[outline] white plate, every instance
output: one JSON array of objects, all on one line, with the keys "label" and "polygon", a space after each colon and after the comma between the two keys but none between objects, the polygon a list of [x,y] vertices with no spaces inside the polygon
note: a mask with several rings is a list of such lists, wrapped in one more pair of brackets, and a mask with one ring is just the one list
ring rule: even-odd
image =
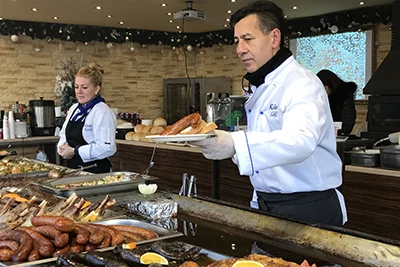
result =
[{"label": "white plate", "polygon": [[179,142],[194,141],[198,141],[203,140],[210,137],[214,137],[216,135],[204,134],[189,134],[185,135],[162,135],[164,136],[158,135],[154,135],[146,136],[146,138],[151,139],[152,139],[157,142]]}]

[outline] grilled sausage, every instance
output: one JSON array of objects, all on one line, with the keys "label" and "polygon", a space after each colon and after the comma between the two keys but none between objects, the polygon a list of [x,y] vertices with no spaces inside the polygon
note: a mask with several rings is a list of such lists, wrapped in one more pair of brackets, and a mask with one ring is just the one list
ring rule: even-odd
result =
[{"label": "grilled sausage", "polygon": [[98,246],[90,243],[89,243],[85,245],[85,251],[88,251],[89,252],[97,249]]},{"label": "grilled sausage", "polygon": [[122,235],[124,237],[125,243],[129,243],[134,242],[145,240],[142,236],[132,232],[125,231],[119,230],[119,231]]},{"label": "grilled sausage", "polygon": [[2,262],[6,262],[10,260],[14,252],[11,250],[7,248],[1,248],[0,251],[0,261]]},{"label": "grilled sausage", "polygon": [[158,237],[158,234],[153,231],[146,229],[132,226],[120,225],[113,225],[112,227],[118,230],[126,231],[129,232],[134,233],[138,235],[143,237],[145,240],[154,238]]},{"label": "grilled sausage", "polygon": [[89,242],[90,243],[94,245],[100,245],[104,237],[104,232],[98,228],[91,227],[83,224],[79,224],[78,227],[85,227],[85,229],[89,230],[90,233]]},{"label": "grilled sausage", "polygon": [[189,115],[188,115],[176,122],[169,128],[165,130],[160,134],[163,135],[175,135],[180,133],[181,131],[190,126],[194,127],[198,126],[201,122],[202,118],[200,114],[198,113],[194,113]]},{"label": "grilled sausage", "polygon": [[39,250],[40,246],[38,242],[34,240],[33,241],[33,248],[28,257],[28,261],[30,262],[39,260],[41,257]]},{"label": "grilled sausage", "polygon": [[68,244],[69,240],[69,236],[67,233],[63,233],[51,226],[49,226],[45,225],[47,226],[43,226],[33,227],[32,229],[37,232],[47,237],[48,237],[54,241],[54,245],[59,248],[63,248]]},{"label": "grilled sausage", "polygon": [[73,238],[70,246],[70,252],[79,253],[84,251],[85,247],[83,244],[78,244],[75,238]]},{"label": "grilled sausage", "polygon": [[70,245],[66,245],[65,247],[57,249],[53,254],[53,257],[57,257],[61,255],[69,252],[70,250]]},{"label": "grilled sausage", "polygon": [[76,224],[74,231],[73,231],[76,236],[76,242],[79,244],[85,245],[86,244],[89,242],[90,233],[91,232],[86,229],[77,225]]},{"label": "grilled sausage", "polygon": [[10,250],[15,251],[18,249],[19,245],[19,243],[15,241],[9,240],[3,240],[5,241],[0,241],[0,248],[5,248]]},{"label": "grilled sausage", "polygon": [[111,245],[115,246],[116,245],[122,244],[124,242],[124,238],[123,237],[119,231],[110,226],[106,226],[97,224],[84,224],[87,226],[95,228],[102,230],[107,233],[111,236]]},{"label": "grilled sausage", "polygon": [[25,232],[28,233],[33,240],[39,243],[40,246],[39,251],[40,255],[44,257],[50,257],[54,252],[54,246],[52,242],[48,239],[39,233],[35,231],[30,228],[26,227],[20,227],[17,229]]},{"label": "grilled sausage", "polygon": [[14,252],[10,259],[11,261],[16,262],[20,262],[26,260],[30,252],[32,251],[33,247],[33,239],[26,233],[22,231],[18,230],[12,230],[4,233],[0,235],[0,241],[9,240],[17,241],[20,245],[18,249]]},{"label": "grilled sausage", "polygon": [[62,232],[70,232],[74,230],[75,226],[75,225],[74,221],[68,218],[60,216],[34,216],[36,217],[32,217],[31,221],[32,225],[37,226],[52,226],[56,229]]}]

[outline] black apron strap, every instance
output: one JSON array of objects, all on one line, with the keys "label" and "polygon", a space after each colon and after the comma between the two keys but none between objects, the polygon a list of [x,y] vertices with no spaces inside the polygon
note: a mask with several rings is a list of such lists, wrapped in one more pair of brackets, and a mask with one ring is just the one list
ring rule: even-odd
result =
[{"label": "black apron strap", "polygon": [[338,226],[343,226],[343,217],[339,200],[334,188],[323,191],[303,192],[288,194],[272,193],[268,193],[257,191],[259,209],[265,211],[288,218],[304,222]]}]

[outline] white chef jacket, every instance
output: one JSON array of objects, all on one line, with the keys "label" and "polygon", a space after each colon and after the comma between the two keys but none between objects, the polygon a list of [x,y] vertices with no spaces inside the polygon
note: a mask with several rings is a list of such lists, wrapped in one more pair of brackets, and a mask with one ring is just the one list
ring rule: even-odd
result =
[{"label": "white chef jacket", "polygon": [[[265,77],[265,83],[254,89],[252,94],[245,105],[247,117],[247,131],[231,132],[233,138],[236,154],[232,160],[237,164],[241,175],[249,175],[254,191],[251,206],[258,208],[256,191],[271,193],[288,193],[318,191],[336,188],[342,184],[342,163],[336,151],[336,141],[333,120],[331,114],[327,95],[321,82],[317,76],[304,68],[291,56],[276,69]],[[336,190],[342,210],[343,218],[343,223],[347,221],[347,215],[343,195]]]},{"label": "white chef jacket", "polygon": [[[78,152],[84,163],[106,158],[115,154],[116,150],[116,142],[115,142],[117,122],[116,117],[112,110],[104,102],[100,102],[91,109],[84,121],[84,125],[82,131],[83,138],[88,144],[79,147]],[[60,139],[57,145],[58,149],[62,145],[67,143],[65,133],[67,124],[73,115],[80,111],[77,108],[78,102],[70,107],[67,117],[59,134]]]}]

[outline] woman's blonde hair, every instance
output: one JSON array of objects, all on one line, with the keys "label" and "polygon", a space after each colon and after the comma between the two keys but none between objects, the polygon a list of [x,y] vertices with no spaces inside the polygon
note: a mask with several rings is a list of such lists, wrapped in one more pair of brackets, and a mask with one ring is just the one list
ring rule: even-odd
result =
[{"label": "woman's blonde hair", "polygon": [[102,67],[98,64],[94,62],[89,62],[88,64],[80,69],[76,75],[76,77],[79,76],[89,78],[92,83],[96,86],[98,85],[101,86],[102,84],[102,80],[104,73],[104,71]]}]

